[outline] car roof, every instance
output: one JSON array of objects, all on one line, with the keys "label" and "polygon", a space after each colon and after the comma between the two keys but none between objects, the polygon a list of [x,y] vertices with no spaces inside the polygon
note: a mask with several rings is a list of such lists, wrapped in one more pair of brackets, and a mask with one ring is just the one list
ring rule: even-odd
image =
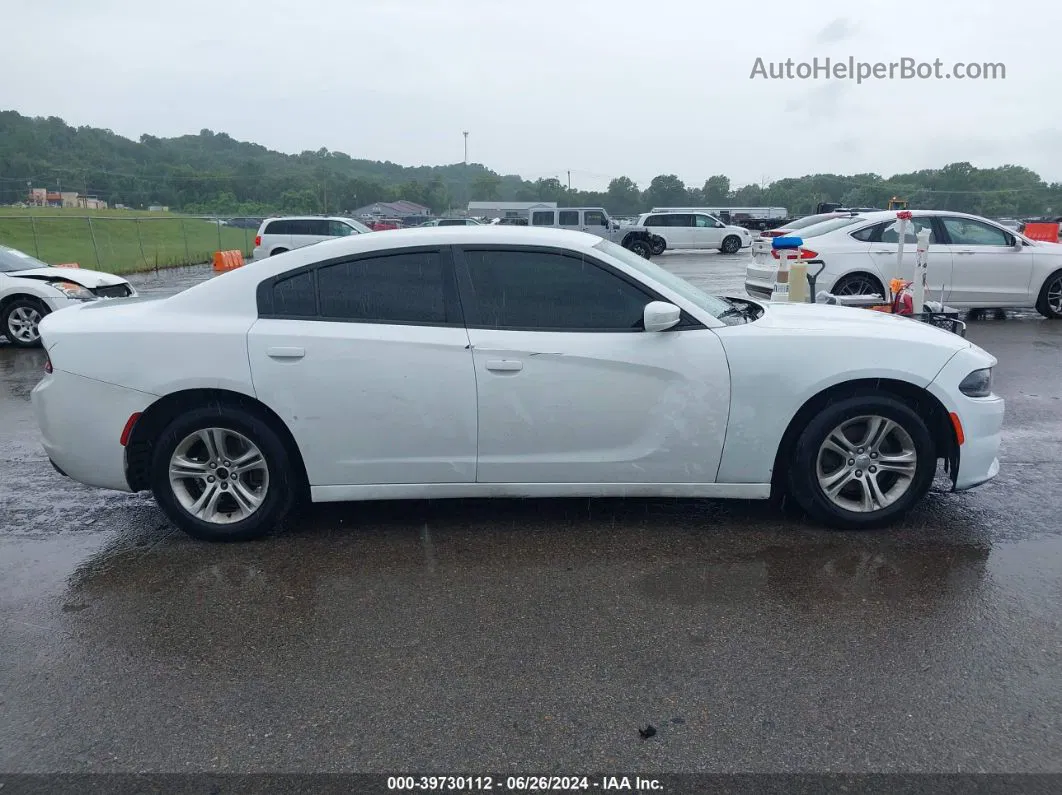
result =
[{"label": "car roof", "polygon": [[[923,217],[931,215],[944,215],[961,217],[976,220],[983,220],[993,223],[997,223],[988,218],[958,211],[929,209],[924,209],[920,210],[909,210],[913,217]],[[896,218],[899,211],[895,210],[880,211],[861,213],[855,213],[854,216],[862,220],[879,222]]]},{"label": "car roof", "polygon": [[341,221],[350,220],[357,220],[351,217],[345,216],[319,215],[287,215],[283,216],[274,216],[264,219],[263,223],[280,220],[337,220]]}]

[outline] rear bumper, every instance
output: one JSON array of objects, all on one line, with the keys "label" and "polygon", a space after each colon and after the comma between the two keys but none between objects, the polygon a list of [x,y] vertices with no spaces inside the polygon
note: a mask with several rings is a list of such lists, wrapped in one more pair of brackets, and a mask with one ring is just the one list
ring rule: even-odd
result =
[{"label": "rear bumper", "polygon": [[767,267],[755,260],[747,266],[745,283],[746,291],[750,296],[759,299],[769,299],[773,291],[777,273],[777,267]]},{"label": "rear bumper", "polygon": [[155,400],[155,396],[57,370],[42,379],[32,392],[32,404],[42,435],[43,446],[53,466],[68,477],[87,485],[130,492],[125,472],[125,450],[120,441],[125,424],[133,413],[141,412]]}]

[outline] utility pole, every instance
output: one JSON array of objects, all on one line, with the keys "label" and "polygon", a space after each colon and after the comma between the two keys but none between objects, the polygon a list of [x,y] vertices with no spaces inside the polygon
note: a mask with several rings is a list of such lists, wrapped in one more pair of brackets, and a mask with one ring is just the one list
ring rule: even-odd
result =
[{"label": "utility pole", "polygon": [[464,160],[463,173],[465,204],[465,211],[467,215],[468,204],[470,200],[468,181],[468,141],[469,131],[463,131],[464,145]]},{"label": "utility pole", "polygon": [[571,171],[569,170],[567,171],[568,185],[568,191],[570,194],[571,190]]}]

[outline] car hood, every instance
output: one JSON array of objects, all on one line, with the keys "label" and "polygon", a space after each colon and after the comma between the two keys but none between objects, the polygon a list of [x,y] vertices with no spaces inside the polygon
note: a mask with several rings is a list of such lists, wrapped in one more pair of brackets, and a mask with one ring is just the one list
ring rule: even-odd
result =
[{"label": "car hood", "polygon": [[38,268],[8,272],[7,276],[17,278],[28,278],[49,281],[68,281],[90,289],[107,286],[125,284],[126,280],[116,275],[77,268],[49,267]]},{"label": "car hood", "polygon": [[[899,316],[873,310],[824,304],[792,303],[764,303],[765,313],[755,324],[777,329],[800,331],[819,331],[842,335],[848,334],[854,337],[892,338],[898,342],[913,341],[933,343],[956,351],[972,346],[963,337],[908,317]],[[897,354],[903,356],[902,349],[898,349]]]}]

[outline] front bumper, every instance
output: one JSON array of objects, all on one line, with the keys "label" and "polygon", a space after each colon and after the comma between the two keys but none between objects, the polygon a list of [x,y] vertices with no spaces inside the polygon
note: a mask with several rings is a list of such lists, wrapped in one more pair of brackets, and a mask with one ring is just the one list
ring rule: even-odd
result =
[{"label": "front bumper", "polygon": [[42,379],[32,392],[31,397],[36,418],[42,434],[43,447],[54,467],[71,478],[87,485],[130,492],[125,472],[125,450],[120,441],[125,424],[133,413],[141,412],[157,398],[152,395],[57,370]]},{"label": "front bumper", "polygon": [[999,472],[999,453],[1005,407],[1004,399],[994,394],[984,398],[970,398],[959,392],[958,385],[970,372],[986,367],[994,367],[997,360],[978,348],[972,346],[958,352],[944,367],[927,389],[941,401],[948,412],[956,415],[962,428],[964,439],[958,451],[959,465],[954,477],[954,491],[961,491],[973,488],[994,478]]}]

